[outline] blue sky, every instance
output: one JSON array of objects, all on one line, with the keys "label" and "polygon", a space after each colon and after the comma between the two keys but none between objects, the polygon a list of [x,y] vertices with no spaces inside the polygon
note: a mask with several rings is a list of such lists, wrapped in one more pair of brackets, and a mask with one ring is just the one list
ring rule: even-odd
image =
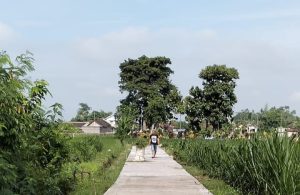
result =
[{"label": "blue sky", "polygon": [[53,98],[47,98],[46,106],[59,101],[64,107],[64,115],[66,120],[74,116],[80,102],[85,102],[96,110],[114,111],[119,101],[123,97],[118,90],[119,63],[128,58],[136,58],[144,54],[150,56],[166,56],[171,58],[173,71],[172,81],[176,84],[183,95],[187,95],[189,88],[193,85],[201,85],[201,81],[198,77],[199,72],[207,65],[216,64],[224,64],[237,68],[240,73],[237,90],[238,102],[235,107],[236,111],[246,108],[257,110],[267,105],[272,106],[288,105],[300,114],[300,89],[299,85],[300,59],[300,1],[286,0],[263,0],[241,1],[236,0],[218,1],[133,0],[81,1],[35,1],[31,0],[23,1],[10,0],[12,1],[1,1],[0,24],[0,49],[5,50],[13,57],[28,50],[34,53],[36,71],[30,75],[33,79],[40,78],[46,79],[49,83]]}]

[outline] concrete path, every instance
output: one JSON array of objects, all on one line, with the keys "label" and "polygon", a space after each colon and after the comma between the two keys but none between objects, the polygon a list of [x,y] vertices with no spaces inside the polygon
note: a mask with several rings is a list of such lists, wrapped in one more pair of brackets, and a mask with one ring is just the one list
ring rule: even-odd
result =
[{"label": "concrete path", "polygon": [[157,158],[153,159],[151,157],[151,152],[150,147],[146,147],[145,154],[146,162],[133,162],[135,155],[135,147],[133,147],[125,164],[117,180],[113,186],[104,194],[107,195],[191,195],[212,194],[192,176],[183,169],[182,166],[175,161],[167,154],[160,148],[158,148]]}]

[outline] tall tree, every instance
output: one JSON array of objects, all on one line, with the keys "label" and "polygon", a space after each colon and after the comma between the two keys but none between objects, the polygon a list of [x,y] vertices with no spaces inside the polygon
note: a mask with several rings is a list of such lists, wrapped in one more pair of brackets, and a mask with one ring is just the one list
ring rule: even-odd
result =
[{"label": "tall tree", "polygon": [[229,68],[224,65],[211,65],[213,66],[208,66],[200,72],[199,76],[203,81],[203,96],[204,100],[203,113],[205,120],[209,122],[213,127],[214,130],[221,128],[223,124],[227,123],[229,118],[231,118],[233,114],[233,106],[237,101],[236,94],[235,96],[234,90],[236,86],[235,80],[239,78],[239,72],[234,68]]},{"label": "tall tree", "polygon": [[152,124],[157,124],[165,121],[173,117],[173,112],[180,101],[181,97],[176,87],[170,81],[169,77],[173,72],[168,66],[171,62],[170,58],[162,57],[158,57],[150,58],[146,56],[142,56],[137,59],[129,59],[120,64],[120,71],[121,69],[119,85],[121,92],[127,92],[128,94],[126,98],[120,102],[121,104],[128,105],[139,109],[140,113],[149,128]]},{"label": "tall tree", "polygon": [[185,108],[187,116],[186,118],[190,125],[194,130],[201,130],[201,123],[204,119],[207,128],[210,123],[214,130],[221,128],[223,124],[227,123],[229,119],[233,114],[233,106],[237,101],[234,91],[236,85],[235,80],[239,78],[239,75],[237,70],[233,68],[228,68],[224,65],[214,65],[212,66],[208,66],[200,72],[199,76],[203,81],[203,89],[196,87],[191,88],[189,94],[185,99]]},{"label": "tall tree", "polygon": [[101,118],[105,118],[111,115],[113,113],[111,112],[106,112],[102,110],[98,111],[92,110],[92,108],[87,105],[89,104],[84,103],[80,103],[79,106],[80,106],[75,117],[70,120],[73,121],[86,121]]},{"label": "tall tree", "polygon": [[186,116],[186,120],[188,121],[189,125],[192,130],[197,131],[201,130],[201,124],[204,117],[203,116],[203,104],[204,106],[203,91],[198,87],[192,87],[189,92],[189,96],[187,96],[184,100],[184,104]]},{"label": "tall tree", "polygon": [[89,116],[90,119],[97,118],[105,118],[113,114],[111,113],[113,112],[106,112],[102,110],[98,111],[92,111]]},{"label": "tall tree", "polygon": [[75,117],[75,118],[72,119],[72,121],[88,121],[89,119],[91,107],[87,106],[89,105],[85,103],[79,103],[79,107],[80,106]]}]

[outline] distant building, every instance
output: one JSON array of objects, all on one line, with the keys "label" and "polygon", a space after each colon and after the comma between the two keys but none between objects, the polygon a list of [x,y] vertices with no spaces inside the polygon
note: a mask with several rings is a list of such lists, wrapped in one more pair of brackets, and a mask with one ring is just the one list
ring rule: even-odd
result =
[{"label": "distant building", "polygon": [[111,115],[103,119],[108,123],[114,128],[118,127],[117,126],[116,122],[116,118],[115,118],[114,114]]},{"label": "distant building", "polygon": [[300,134],[300,129],[290,128],[286,128],[280,127],[277,129],[277,133],[282,136],[286,135],[286,136],[290,137],[295,136],[299,136]]},{"label": "distant building", "polygon": [[114,128],[107,122],[103,119],[98,119],[94,121],[84,122],[70,122],[67,124],[71,124],[76,127],[80,129],[83,133],[90,134],[113,134],[114,132]]}]

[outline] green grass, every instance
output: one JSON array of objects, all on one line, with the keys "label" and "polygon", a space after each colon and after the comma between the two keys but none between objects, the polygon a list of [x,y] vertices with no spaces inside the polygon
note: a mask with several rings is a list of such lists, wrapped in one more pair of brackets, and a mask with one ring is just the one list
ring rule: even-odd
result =
[{"label": "green grass", "polygon": [[195,166],[183,165],[184,169],[189,173],[192,175],[201,183],[212,193],[215,195],[237,195],[242,194],[238,192],[233,188],[227,184],[222,180],[211,178],[205,174],[203,170],[201,170]]},{"label": "green grass", "polygon": [[[88,195],[92,194],[96,195],[102,194],[114,183],[118,176],[124,164],[128,154],[129,145],[122,146],[119,140],[113,137],[101,137],[101,142],[103,143],[103,147],[102,151],[97,153],[95,158],[90,161],[80,163],[79,167],[79,171],[76,175],[77,181],[77,185],[75,190],[70,194],[79,195]],[[80,174],[83,173],[83,176]]]}]

